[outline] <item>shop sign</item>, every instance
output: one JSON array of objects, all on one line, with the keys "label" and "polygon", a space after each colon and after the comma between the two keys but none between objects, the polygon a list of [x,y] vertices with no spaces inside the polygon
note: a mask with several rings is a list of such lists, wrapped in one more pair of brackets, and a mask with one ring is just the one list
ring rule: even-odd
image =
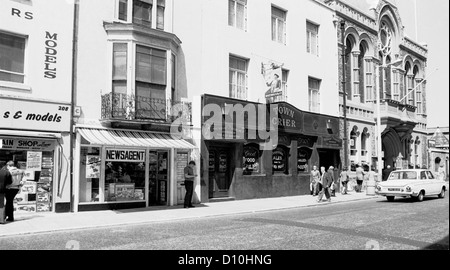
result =
[{"label": "shop sign", "polygon": [[279,105],[272,110],[276,110],[278,117],[276,118],[272,118],[272,125],[278,125],[279,130],[283,130],[286,132],[300,133],[303,127],[303,115],[301,111],[292,106],[288,104],[277,104]]},{"label": "shop sign", "polygon": [[284,171],[285,169],[285,153],[282,149],[278,148],[273,151],[272,159],[273,157],[273,170],[276,171]]},{"label": "shop sign", "polygon": [[121,161],[140,162],[144,162],[145,160],[145,151],[137,150],[123,150],[111,149],[107,149],[106,152],[106,161]]},{"label": "shop sign", "polygon": [[27,100],[7,99],[0,99],[0,127],[24,130],[40,130],[60,132],[70,132],[70,117],[71,109],[70,105],[62,104],[45,103]]},{"label": "shop sign", "polygon": [[55,141],[51,140],[28,139],[14,139],[5,137],[1,138],[0,136],[1,145],[0,143],[0,149],[5,150],[28,150],[49,151],[53,151],[55,147]]},{"label": "shop sign", "polygon": [[342,140],[329,137],[324,137],[323,140],[323,146],[337,148],[341,148],[342,146]]}]

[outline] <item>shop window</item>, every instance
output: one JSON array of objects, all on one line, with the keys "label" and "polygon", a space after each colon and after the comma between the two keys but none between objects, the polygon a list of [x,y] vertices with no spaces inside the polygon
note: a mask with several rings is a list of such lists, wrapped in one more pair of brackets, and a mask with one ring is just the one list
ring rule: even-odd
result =
[{"label": "shop window", "polygon": [[110,162],[112,161],[106,163],[105,178],[105,201],[127,201],[144,200],[145,198],[144,194],[145,188],[145,162]]},{"label": "shop window", "polygon": [[244,146],[243,153],[243,174],[246,175],[258,174],[261,173],[261,151],[259,150],[259,146],[256,144],[249,144]]},{"label": "shop window", "polygon": [[278,146],[277,148],[273,150],[272,155],[273,174],[288,174],[289,151],[286,147],[282,146]]},{"label": "shop window", "polygon": [[81,203],[86,202],[100,202],[100,187],[99,183],[101,166],[100,153],[100,147],[81,147],[80,164],[80,182],[79,180],[80,185],[79,200]]},{"label": "shop window", "polygon": [[25,81],[25,70],[24,66],[25,56],[25,50],[26,38],[16,35],[8,34],[0,31],[0,81],[3,81],[23,84]]}]

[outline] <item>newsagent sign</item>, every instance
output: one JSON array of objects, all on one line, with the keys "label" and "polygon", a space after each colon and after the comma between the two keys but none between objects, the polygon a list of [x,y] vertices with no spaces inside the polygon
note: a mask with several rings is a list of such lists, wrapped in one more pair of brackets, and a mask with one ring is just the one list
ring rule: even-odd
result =
[{"label": "newsagent sign", "polygon": [[66,104],[60,104],[40,102],[27,100],[7,99],[0,98],[0,126],[6,128],[25,130],[31,130],[63,132],[70,132],[70,120],[71,106]]},{"label": "newsagent sign", "polygon": [[135,150],[130,150],[110,149],[106,149],[106,161],[115,161],[136,162],[144,162],[145,160],[145,151]]}]

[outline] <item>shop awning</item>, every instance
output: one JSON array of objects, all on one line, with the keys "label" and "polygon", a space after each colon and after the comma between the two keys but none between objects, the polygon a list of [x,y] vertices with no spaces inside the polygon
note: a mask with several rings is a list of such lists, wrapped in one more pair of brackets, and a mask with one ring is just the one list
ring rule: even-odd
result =
[{"label": "shop awning", "polygon": [[117,130],[104,129],[86,128],[79,128],[78,131],[90,144],[112,146],[126,146],[150,148],[157,148],[161,149],[165,148],[174,149],[196,149],[197,147],[186,140],[173,138],[168,134],[153,133],[137,131]]}]

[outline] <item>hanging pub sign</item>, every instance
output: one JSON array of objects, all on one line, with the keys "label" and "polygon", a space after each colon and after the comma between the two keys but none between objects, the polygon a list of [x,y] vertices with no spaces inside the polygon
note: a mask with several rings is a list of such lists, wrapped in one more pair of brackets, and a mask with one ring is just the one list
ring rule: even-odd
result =
[{"label": "hanging pub sign", "polygon": [[286,159],[285,152],[282,148],[278,147],[273,151],[272,157],[273,161],[273,171],[276,172],[284,172],[286,167]]},{"label": "hanging pub sign", "polygon": [[244,159],[244,174],[260,173],[259,154],[259,150],[257,147],[251,146],[245,146],[243,151]]}]

